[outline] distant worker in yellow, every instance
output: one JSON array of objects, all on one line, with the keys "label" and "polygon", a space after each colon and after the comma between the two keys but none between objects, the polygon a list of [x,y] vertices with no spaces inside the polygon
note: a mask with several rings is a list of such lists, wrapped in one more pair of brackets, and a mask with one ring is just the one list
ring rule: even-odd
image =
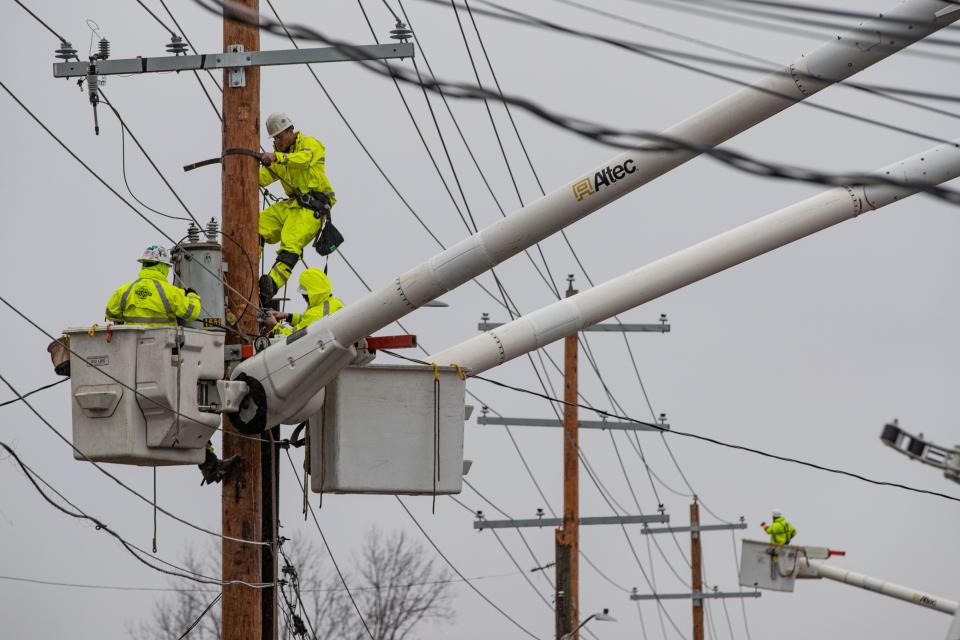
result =
[{"label": "distant worker in yellow", "polygon": [[195,320],[199,317],[201,310],[201,300],[198,294],[191,289],[184,290],[167,282],[172,261],[168,250],[164,246],[150,245],[138,260],[142,266],[137,278],[119,287],[108,300],[105,319],[118,323],[135,324],[149,326],[175,326],[180,322]]},{"label": "distant worker in yellow", "polygon": [[[138,261],[143,265],[136,279],[120,286],[109,299],[106,310],[106,319],[119,324],[134,324],[152,327],[177,326],[185,322],[198,319],[201,312],[201,297],[190,288],[185,290],[171,284],[167,280],[172,262],[169,251],[164,247],[157,245],[147,247]],[[208,442],[204,462],[198,465],[203,477],[201,484],[220,482],[226,474],[239,460],[239,456],[235,455],[221,462],[216,455],[212,443]]]},{"label": "distant worker in yellow", "polygon": [[266,119],[266,132],[273,140],[274,151],[262,153],[259,180],[261,188],[280,180],[288,199],[276,202],[263,210],[259,217],[259,234],[265,244],[279,244],[276,260],[269,273],[260,277],[260,295],[263,305],[272,299],[288,280],[304,249],[320,232],[322,227],[329,221],[331,207],[336,201],[332,187],[325,174],[325,147],[319,140],[295,130],[293,120],[285,113],[273,113]]},{"label": "distant worker in yellow", "polygon": [[299,285],[298,291],[304,298],[308,305],[306,311],[302,314],[275,311],[271,311],[264,322],[273,333],[288,335],[307,326],[315,321],[332,314],[343,308],[343,302],[332,295],[332,286],[326,274],[320,269],[310,268],[303,271],[298,280]]},{"label": "distant worker in yellow", "polygon": [[772,510],[772,524],[768,525],[765,522],[760,525],[770,537],[770,543],[774,545],[785,545],[790,543],[793,538],[797,535],[797,529],[783,518],[782,513],[779,509]]}]

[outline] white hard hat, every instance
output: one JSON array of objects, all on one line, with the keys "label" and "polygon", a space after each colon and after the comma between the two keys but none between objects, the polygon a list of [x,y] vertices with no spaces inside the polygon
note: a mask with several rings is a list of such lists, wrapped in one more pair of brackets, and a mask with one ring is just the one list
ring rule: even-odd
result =
[{"label": "white hard hat", "polygon": [[780,509],[773,509],[772,514],[772,518],[782,517],[782,513]]},{"label": "white hard hat", "polygon": [[138,261],[142,263],[149,262],[156,262],[168,265],[173,265],[169,251],[165,247],[157,245],[151,245],[146,248]]},{"label": "white hard hat", "polygon": [[292,119],[287,114],[280,112],[276,112],[268,115],[266,122],[266,129],[268,136],[273,137],[287,129],[294,126]]}]

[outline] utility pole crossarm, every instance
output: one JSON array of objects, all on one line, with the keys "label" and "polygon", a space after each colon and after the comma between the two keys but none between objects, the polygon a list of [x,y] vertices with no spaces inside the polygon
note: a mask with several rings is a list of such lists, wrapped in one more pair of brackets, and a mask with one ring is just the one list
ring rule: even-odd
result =
[{"label": "utility pole crossarm", "polygon": [[[586,332],[642,332],[665,333],[671,331],[671,325],[664,322],[659,323],[637,324],[602,323],[591,325],[580,329],[579,331]],[[478,325],[478,330],[483,331],[488,331],[502,326],[506,323],[490,322],[480,322]]]},{"label": "utility pole crossarm", "polygon": [[660,593],[656,594],[646,594],[632,593],[629,598],[634,601],[645,600],[691,599],[694,600],[713,599],[736,598],[759,598],[762,594],[758,591],[750,592],[715,592],[664,594]]},{"label": "utility pole crossarm", "polygon": [[[542,527],[557,527],[564,521],[560,518],[534,518],[529,519],[486,520],[481,518],[473,522],[473,528],[478,530],[503,528]],[[595,517],[584,517],[578,519],[578,525],[633,524],[660,523],[667,523],[670,519],[668,514],[649,515],[603,516]]]},{"label": "utility pole crossarm", "polygon": [[71,61],[53,64],[53,75],[57,78],[67,78],[85,76],[92,74],[103,76],[108,75],[219,69],[235,69],[247,67],[335,62],[374,59],[414,58],[414,47],[412,43],[396,43],[392,44],[352,46],[349,51],[335,47],[264,51],[247,51],[177,56],[173,55],[122,59],[95,60],[90,62]]},{"label": "utility pole crossarm", "polygon": [[642,534],[679,533],[711,531],[741,529],[746,529],[748,525],[744,522],[738,523],[688,526],[670,527],[658,527],[656,528],[644,527],[640,530]]},{"label": "utility pole crossarm", "polygon": [[[643,431],[666,431],[670,429],[669,423],[659,423],[656,427],[651,425],[632,422],[593,420],[580,420],[578,424],[579,429]],[[555,419],[525,418],[497,417],[489,417],[480,415],[477,419],[477,424],[484,425],[526,426],[541,427],[563,427],[563,422]]]}]

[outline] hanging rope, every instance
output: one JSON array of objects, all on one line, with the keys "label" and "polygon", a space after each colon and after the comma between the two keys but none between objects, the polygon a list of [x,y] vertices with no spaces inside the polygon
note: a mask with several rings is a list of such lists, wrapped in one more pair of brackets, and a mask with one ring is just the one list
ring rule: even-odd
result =
[{"label": "hanging rope", "polygon": [[433,426],[434,430],[433,451],[432,498],[432,507],[431,512],[435,513],[437,490],[438,481],[440,477],[440,461],[439,457],[440,441],[440,385],[439,364],[432,363],[433,370],[434,390],[434,421]]}]

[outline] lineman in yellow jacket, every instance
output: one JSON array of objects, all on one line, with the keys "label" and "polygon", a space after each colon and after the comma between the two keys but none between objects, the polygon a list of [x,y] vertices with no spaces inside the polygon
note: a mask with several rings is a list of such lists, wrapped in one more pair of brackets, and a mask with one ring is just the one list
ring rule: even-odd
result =
[{"label": "lineman in yellow jacket", "polygon": [[[185,290],[170,284],[167,280],[172,262],[169,252],[162,246],[150,245],[138,261],[143,265],[136,280],[121,285],[108,300],[105,319],[118,323],[142,325],[152,327],[177,326],[181,323],[197,319],[201,312],[201,297],[191,289]],[[203,482],[211,484],[221,481],[226,474],[240,459],[236,454],[221,462],[215,454],[212,444],[208,440],[204,462],[198,465],[203,477]]]},{"label": "lineman in yellow jacket", "polygon": [[343,308],[343,302],[332,295],[332,286],[327,276],[321,269],[309,268],[300,274],[298,291],[307,302],[308,306],[303,314],[273,311],[267,316],[266,323],[273,333],[287,335],[304,328],[314,322]]},{"label": "lineman in yellow jacket", "polygon": [[283,287],[301,256],[304,247],[316,237],[325,222],[325,217],[316,209],[329,209],[336,201],[332,187],[325,174],[325,147],[320,141],[295,130],[291,118],[284,113],[273,113],[266,120],[266,131],[273,140],[274,152],[264,153],[261,158],[262,165],[259,175],[259,186],[265,187],[279,180],[288,198],[270,205],[259,214],[259,234],[265,244],[279,244],[277,258],[268,275],[262,276],[260,280],[261,301],[265,303],[274,297],[279,289]]},{"label": "lineman in yellow jacket", "polygon": [[780,510],[775,508],[772,513],[773,522],[768,526],[765,522],[761,525],[765,532],[769,534],[770,538],[770,543],[774,545],[785,545],[790,543],[793,538],[797,535],[797,531],[795,527],[784,519]]},{"label": "lineman in yellow jacket", "polygon": [[151,326],[177,326],[178,321],[190,321],[198,318],[201,311],[201,300],[198,294],[191,289],[184,290],[168,283],[167,279],[172,262],[170,255],[166,248],[156,245],[150,245],[138,261],[143,265],[136,279],[120,286],[109,299],[106,309],[106,319],[113,322]]}]

